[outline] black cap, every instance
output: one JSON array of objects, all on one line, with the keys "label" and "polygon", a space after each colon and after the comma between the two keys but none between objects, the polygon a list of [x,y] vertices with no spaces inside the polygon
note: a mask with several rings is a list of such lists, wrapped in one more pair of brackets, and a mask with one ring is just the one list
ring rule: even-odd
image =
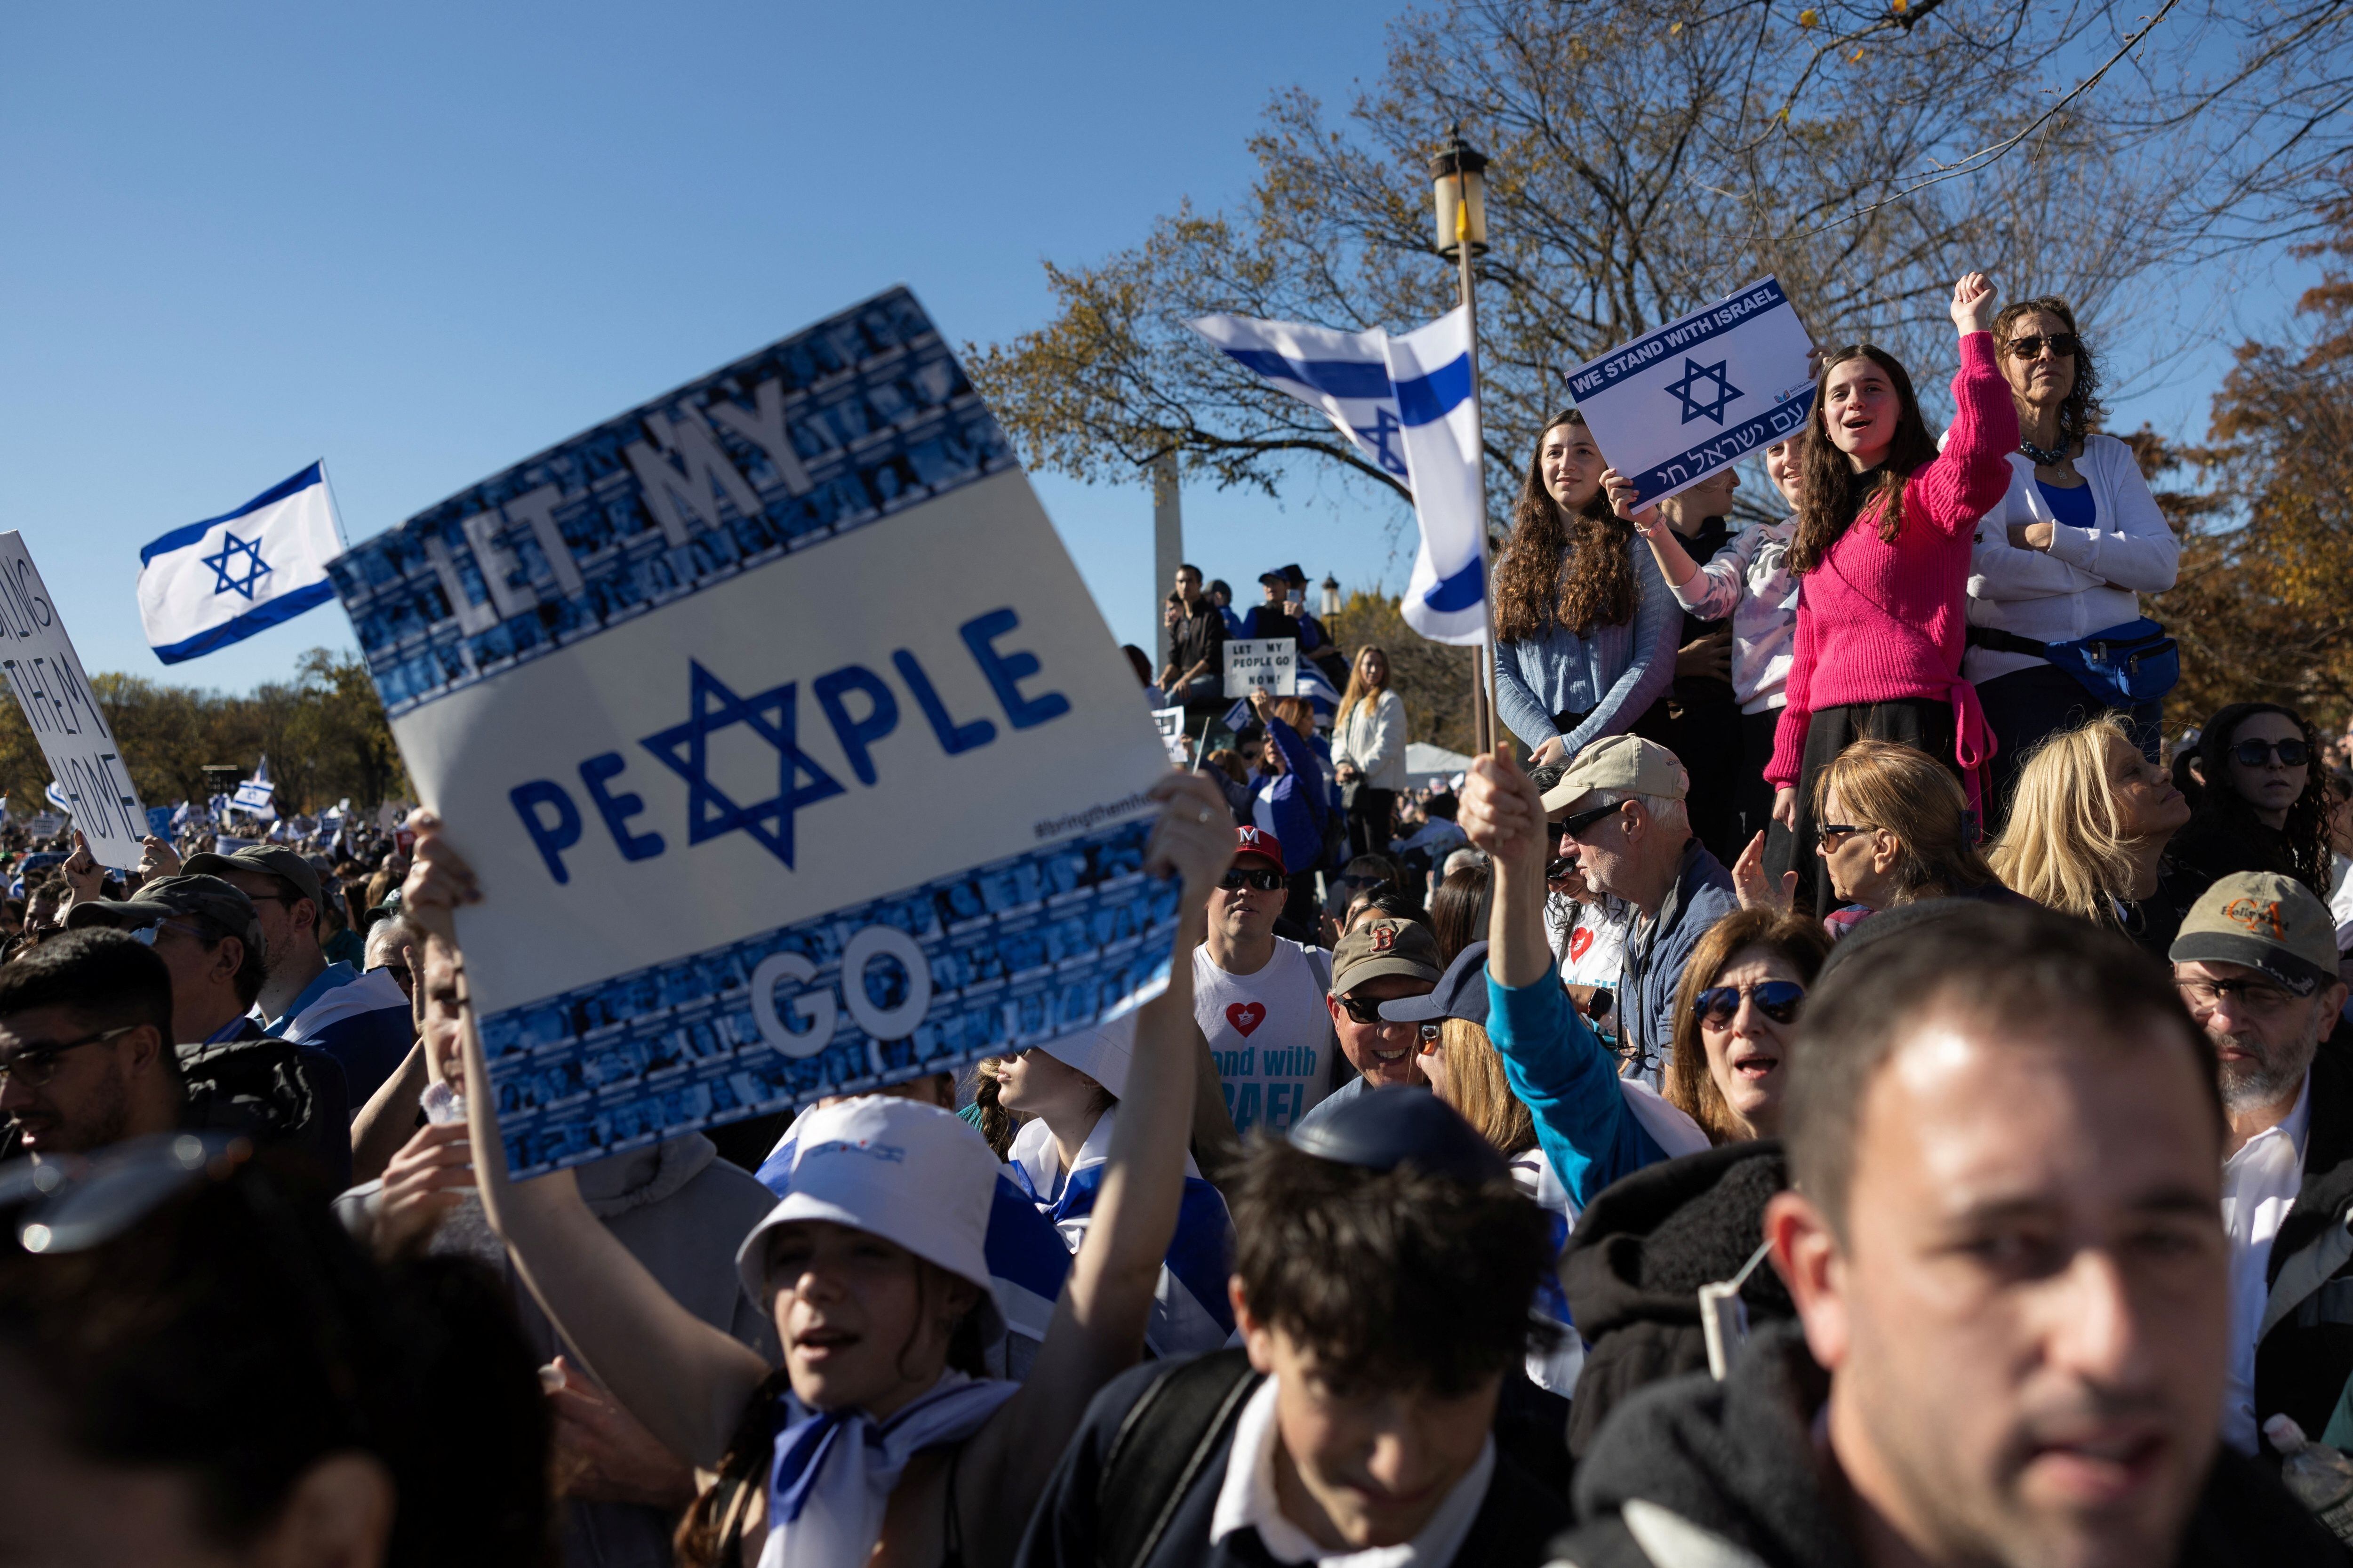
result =
[{"label": "black cap", "polygon": [[255,906],[245,893],[222,879],[205,874],[184,874],[151,879],[128,900],[79,900],[69,909],[65,923],[69,930],[99,925],[135,931],[155,924],[176,914],[192,914],[211,920],[259,955],[264,946]]},{"label": "black cap", "polygon": [[1285,583],[1303,587],[1307,580],[1302,568],[1297,563],[1287,564],[1279,570]]},{"label": "black cap", "polygon": [[1456,956],[1430,993],[1386,1002],[1379,1005],[1379,1016],[1391,1022],[1422,1022],[1446,1018],[1460,1018],[1484,1027],[1489,1009],[1489,990],[1484,969],[1489,942],[1472,942]]},{"label": "black cap", "polygon": [[1501,1152],[1426,1088],[1368,1089],[1318,1118],[1294,1126],[1288,1136],[1293,1146],[1305,1153],[1335,1163],[1386,1172],[1409,1163],[1424,1172],[1477,1184],[1509,1179],[1509,1166]]},{"label": "black cap", "polygon": [[324,900],[318,871],[308,860],[291,849],[276,844],[250,845],[228,855],[208,852],[191,856],[185,863],[185,871],[219,877],[229,871],[239,870],[272,875],[292,883],[298,894],[323,909]]},{"label": "black cap", "polygon": [[1289,580],[1284,571],[1279,568],[1267,571],[1259,574],[1258,581],[1262,584],[1272,584],[1287,586]]}]

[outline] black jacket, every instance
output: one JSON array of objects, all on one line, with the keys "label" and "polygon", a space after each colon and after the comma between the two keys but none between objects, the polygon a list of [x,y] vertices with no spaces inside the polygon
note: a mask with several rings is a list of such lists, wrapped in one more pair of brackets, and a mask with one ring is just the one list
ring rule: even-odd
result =
[{"label": "black jacket", "polygon": [[[1106,1385],[1092,1403],[1079,1431],[1065,1449],[1025,1534],[1016,1560],[1017,1568],[1129,1568],[1124,1564],[1105,1563],[1111,1531],[1102,1507],[1103,1466],[1124,1419],[1169,1363],[1163,1362],[1139,1365]],[[1453,1561],[1461,1568],[1535,1568],[1546,1562],[1546,1544],[1570,1522],[1568,1506],[1499,1451],[1485,1499]],[[1232,1446],[1229,1428],[1208,1453],[1188,1486],[1176,1495],[1166,1529],[1138,1568],[1272,1568],[1276,1562],[1252,1530],[1240,1531],[1212,1547],[1208,1536]]]},{"label": "black jacket", "polygon": [[[1765,1568],[1860,1568],[1839,1480],[1820,1458],[1810,1429],[1830,1386],[1793,1324],[1769,1328],[1752,1340],[1723,1384],[1702,1373],[1657,1385],[1622,1405],[1578,1476],[1575,1498],[1579,1526],[1554,1545],[1554,1568],[1700,1568],[1746,1561]],[[2242,1455],[2220,1451],[2175,1568],[2343,1568],[2346,1553],[2272,1476]],[[1647,1537],[1638,1541],[1629,1510]]]},{"label": "black jacket", "polygon": [[[1760,1243],[1762,1213],[1767,1201],[1788,1184],[1780,1143],[1771,1140],[1730,1144],[1645,1167],[1606,1188],[1584,1212],[1564,1258],[1561,1272],[1574,1322],[1589,1347],[1571,1405],[1569,1447],[1573,1459],[1584,1459],[1602,1422],[1622,1400],[1644,1385],[1708,1367],[1696,1292],[1701,1285],[1735,1277]],[[1793,1317],[1794,1306],[1770,1264],[1762,1264],[1749,1274],[1741,1293],[1753,1327]]]},{"label": "black jacket", "polygon": [[2266,1269],[2269,1295],[2257,1342],[2254,1397],[2257,1425],[2277,1413],[2288,1414],[2315,1439],[2324,1429],[2353,1371],[2353,1059],[2334,1041],[2321,1046],[2310,1070],[2309,1120],[2302,1187],[2272,1247]]}]

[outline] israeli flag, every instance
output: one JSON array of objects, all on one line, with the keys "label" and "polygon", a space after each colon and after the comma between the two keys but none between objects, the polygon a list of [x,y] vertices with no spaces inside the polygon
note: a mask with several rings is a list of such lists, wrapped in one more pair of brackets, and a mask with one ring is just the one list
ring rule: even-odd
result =
[{"label": "israeli flag", "polygon": [[63,785],[59,782],[52,781],[45,787],[44,797],[51,808],[59,814],[69,817],[73,812],[71,801]]},{"label": "israeli flag", "polygon": [[273,785],[269,779],[266,752],[260,756],[255,774],[240,782],[230,803],[231,808],[264,820],[275,819],[277,816]]},{"label": "israeli flag", "polygon": [[1356,334],[1229,315],[1207,316],[1189,325],[1239,363],[1323,412],[1368,459],[1408,486],[1414,497],[1420,534],[1419,551],[1399,608],[1407,624],[1430,641],[1472,646],[1486,641],[1483,478],[1480,422],[1471,363],[1471,324],[1467,308],[1459,308],[1416,331],[1395,338],[1379,330]]},{"label": "israeli flag", "polygon": [[142,626],[159,660],[170,664],[208,654],[328,602],[334,596],[326,564],[342,552],[340,532],[322,463],[316,463],[231,512],[172,531],[143,548],[138,594]]}]

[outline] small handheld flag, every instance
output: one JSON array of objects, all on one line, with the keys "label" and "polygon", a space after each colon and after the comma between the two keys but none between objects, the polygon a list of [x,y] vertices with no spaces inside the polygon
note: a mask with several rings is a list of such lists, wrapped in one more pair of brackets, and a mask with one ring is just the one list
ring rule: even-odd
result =
[{"label": "small handheld flag", "polygon": [[1471,367],[1469,310],[1460,308],[1410,333],[1394,337],[1377,329],[1358,334],[1228,315],[1206,316],[1190,323],[1204,338],[1285,392],[1321,409],[1367,459],[1407,485],[1414,499],[1421,538],[1416,563],[1400,604],[1400,615],[1421,637],[1445,644],[1475,645],[1486,641],[1483,492],[1477,404]]},{"label": "small handheld flag", "polygon": [[322,464],[316,463],[229,513],[174,530],[143,548],[138,594],[142,626],[158,659],[169,665],[215,651],[330,601],[334,595],[325,567],[343,551]]}]

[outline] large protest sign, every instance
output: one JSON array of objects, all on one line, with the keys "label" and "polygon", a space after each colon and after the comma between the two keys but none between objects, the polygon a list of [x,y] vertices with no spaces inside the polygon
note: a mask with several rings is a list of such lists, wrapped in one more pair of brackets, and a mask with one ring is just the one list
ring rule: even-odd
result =
[{"label": "large protest sign", "polygon": [[1228,639],[1223,645],[1223,696],[1246,697],[1254,690],[1264,690],[1274,696],[1292,696],[1295,690],[1298,642],[1291,637],[1254,639]]},{"label": "large protest sign", "polygon": [[1176,889],[1141,874],[1151,817],[1145,791],[1169,766],[1127,667],[988,412],[911,293],[882,295],[522,462],[353,550],[332,568],[413,780],[480,878],[486,902],[459,915],[470,984],[513,1166],[523,1173],[593,1159],[663,1135],[1012,1051],[1123,1016],[1166,982]]},{"label": "large protest sign", "polygon": [[0,532],[0,666],[38,744],[75,827],[84,834],[93,856],[101,865],[128,870],[139,864],[147,819],[117,745],[49,594],[18,532]]},{"label": "large protest sign", "polygon": [[1768,276],[1713,306],[1662,327],[1571,371],[1569,392],[1609,465],[1633,480],[1642,504],[1675,493],[1804,428],[1813,395],[1806,364],[1810,338],[1776,279]]}]

